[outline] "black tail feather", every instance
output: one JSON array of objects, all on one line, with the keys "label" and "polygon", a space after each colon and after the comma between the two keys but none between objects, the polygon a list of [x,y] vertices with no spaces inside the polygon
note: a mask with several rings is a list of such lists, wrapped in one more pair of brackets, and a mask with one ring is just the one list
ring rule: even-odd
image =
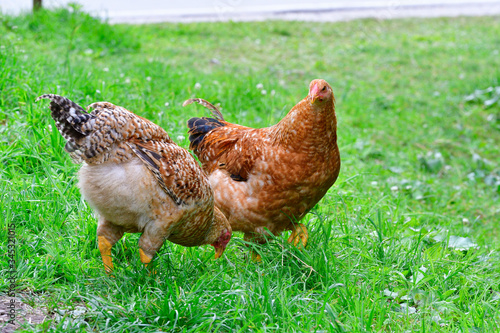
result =
[{"label": "black tail feather", "polygon": [[61,134],[68,142],[67,147],[69,152],[74,150],[73,143],[75,140],[77,141],[90,133],[90,130],[83,130],[82,125],[94,117],[85,111],[82,107],[65,97],[53,94],[44,94],[37,98],[36,101],[43,99],[48,99],[51,101],[50,105],[51,115],[55,122],[58,129]]},{"label": "black tail feather", "polygon": [[204,117],[202,118],[193,118],[189,119],[187,124],[189,131],[188,130],[190,145],[190,149],[196,150],[197,146],[202,142],[206,134],[212,130],[216,128],[225,126],[224,122],[218,119]]},{"label": "black tail feather", "polygon": [[190,148],[196,152],[197,147],[203,140],[206,134],[215,128],[225,126],[225,122],[222,114],[219,109],[209,102],[203,99],[197,98],[186,100],[183,104],[184,107],[195,102],[200,104],[209,109],[215,118],[201,117],[203,118],[193,118],[189,119],[187,124],[189,129],[188,134],[189,134]]}]

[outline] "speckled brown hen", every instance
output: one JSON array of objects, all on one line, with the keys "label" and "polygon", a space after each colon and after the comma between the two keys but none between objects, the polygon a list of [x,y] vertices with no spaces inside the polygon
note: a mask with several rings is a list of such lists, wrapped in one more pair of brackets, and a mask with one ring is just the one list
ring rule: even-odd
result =
[{"label": "speckled brown hen", "polygon": [[223,214],[214,205],[213,193],[206,175],[189,152],[175,144],[161,127],[118,106],[105,102],[93,103],[88,107],[95,109],[89,114],[83,108],[66,98],[58,95],[47,94],[39,97],[37,101],[44,98],[51,100],[50,107],[52,116],[60,133],[67,141],[65,149],[76,163],[84,162],[79,172],[79,186],[83,196],[98,214],[97,234],[99,247],[105,267],[108,272],[113,270],[111,247],[123,236],[124,232],[142,233],[139,242],[140,260],[147,265],[166,239],[182,246],[196,246],[210,243],[215,247],[217,259],[222,253],[231,237],[231,228]]},{"label": "speckled brown hen", "polygon": [[313,80],[310,84],[308,96],[292,108],[285,118],[275,125],[267,128],[255,129],[229,123],[224,120],[221,113],[209,103],[200,99],[187,100],[184,105],[197,102],[212,110],[215,118],[193,118],[188,121],[190,145],[208,173],[210,182],[214,190],[216,203],[228,219],[234,231],[243,231],[246,239],[261,241],[266,228],[276,236],[285,230],[293,230],[289,240],[297,245],[300,239],[305,247],[308,237],[306,227],[302,224],[298,223],[325,194],[336,180],[340,169],[340,158],[337,142],[337,125],[334,107],[335,99],[330,85],[325,80]]}]

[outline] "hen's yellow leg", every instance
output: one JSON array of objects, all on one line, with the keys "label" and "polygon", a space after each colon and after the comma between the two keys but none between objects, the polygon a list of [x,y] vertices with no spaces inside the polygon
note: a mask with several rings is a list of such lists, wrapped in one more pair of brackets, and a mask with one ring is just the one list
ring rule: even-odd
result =
[{"label": "hen's yellow leg", "polygon": [[98,247],[102,257],[106,272],[109,276],[113,271],[114,267],[112,262],[111,251],[113,245],[120,240],[124,233],[121,227],[112,224],[100,216],[99,223],[97,230],[98,242]]},{"label": "hen's yellow leg", "polygon": [[139,251],[141,263],[142,262],[146,268],[151,261],[152,259],[152,257],[148,256],[140,247]]},{"label": "hen's yellow leg", "polygon": [[304,224],[300,223],[299,224],[295,224],[291,234],[288,240],[289,244],[293,242],[294,246],[298,245],[299,241],[301,242],[303,247],[305,248],[307,244],[308,238],[308,234],[307,229]]},{"label": "hen's yellow leg", "polygon": [[[140,259],[144,266],[149,269],[153,258],[157,252],[162,246],[164,241],[167,237],[161,227],[161,222],[159,227],[156,223],[152,223],[147,226],[144,231],[139,240],[139,251]],[[153,268],[150,273],[156,274],[156,272]]]},{"label": "hen's yellow leg", "polygon": [[150,266],[150,264],[154,255],[150,256],[151,255],[146,254],[142,248],[139,248],[139,253],[141,262],[143,263],[146,269],[148,269],[149,275],[154,274],[152,275],[156,275],[156,270],[153,268],[151,268],[155,266]]},{"label": "hen's yellow leg", "polygon": [[104,263],[105,269],[107,274],[110,274],[113,270],[114,269],[111,256],[112,243],[104,236],[98,236],[98,247],[101,254],[103,263]]}]

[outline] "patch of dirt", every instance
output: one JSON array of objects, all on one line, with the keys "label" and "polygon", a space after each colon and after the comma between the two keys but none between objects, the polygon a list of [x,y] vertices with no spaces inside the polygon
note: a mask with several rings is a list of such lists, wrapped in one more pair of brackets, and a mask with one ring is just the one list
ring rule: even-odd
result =
[{"label": "patch of dirt", "polygon": [[[43,323],[46,319],[51,319],[52,315],[47,314],[44,307],[34,308],[24,302],[18,297],[11,297],[4,295],[0,297],[0,327],[1,333],[9,333],[13,332],[26,323],[34,325]],[[11,310],[13,303],[15,307],[15,317],[14,324],[9,323]],[[10,302],[14,299],[14,303]]]}]

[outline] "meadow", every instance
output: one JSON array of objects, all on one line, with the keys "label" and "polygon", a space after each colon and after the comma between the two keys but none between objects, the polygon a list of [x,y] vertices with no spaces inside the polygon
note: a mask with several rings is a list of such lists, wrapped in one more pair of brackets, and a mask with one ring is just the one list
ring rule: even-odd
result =
[{"label": "meadow", "polygon": [[[26,332],[160,332],[495,332],[500,328],[500,17],[374,20],[329,23],[291,22],[209,23],[133,25],[108,25],[73,7],[14,17],[0,15],[0,182],[1,240],[7,240],[9,224],[14,223],[16,232],[17,296],[28,308],[47,317],[43,323],[27,323],[28,313],[17,316]],[[136,234],[128,234],[114,248],[115,278],[106,276],[96,243],[96,220],[89,206],[82,199],[76,185],[77,168],[63,149],[64,141],[54,126],[46,102],[34,103],[35,98],[45,92],[63,95],[82,105],[104,100],[122,106],[161,125],[179,145],[188,148],[186,122],[190,117],[208,115],[204,107],[181,107],[184,100],[197,96],[219,104],[227,121],[253,127],[266,127],[277,122],[308,93],[308,83],[317,77],[329,81],[335,93],[342,168],[336,184],[304,219],[310,234],[308,247],[302,252],[287,243],[287,233],[262,246],[254,246],[264,259],[258,264],[249,258],[248,246],[237,232],[220,260],[213,260],[213,247],[185,248],[166,242],[155,259],[156,274],[149,274],[139,261]],[[7,295],[7,260],[1,260],[0,294]],[[7,241],[1,241],[0,253],[7,253]]]}]

